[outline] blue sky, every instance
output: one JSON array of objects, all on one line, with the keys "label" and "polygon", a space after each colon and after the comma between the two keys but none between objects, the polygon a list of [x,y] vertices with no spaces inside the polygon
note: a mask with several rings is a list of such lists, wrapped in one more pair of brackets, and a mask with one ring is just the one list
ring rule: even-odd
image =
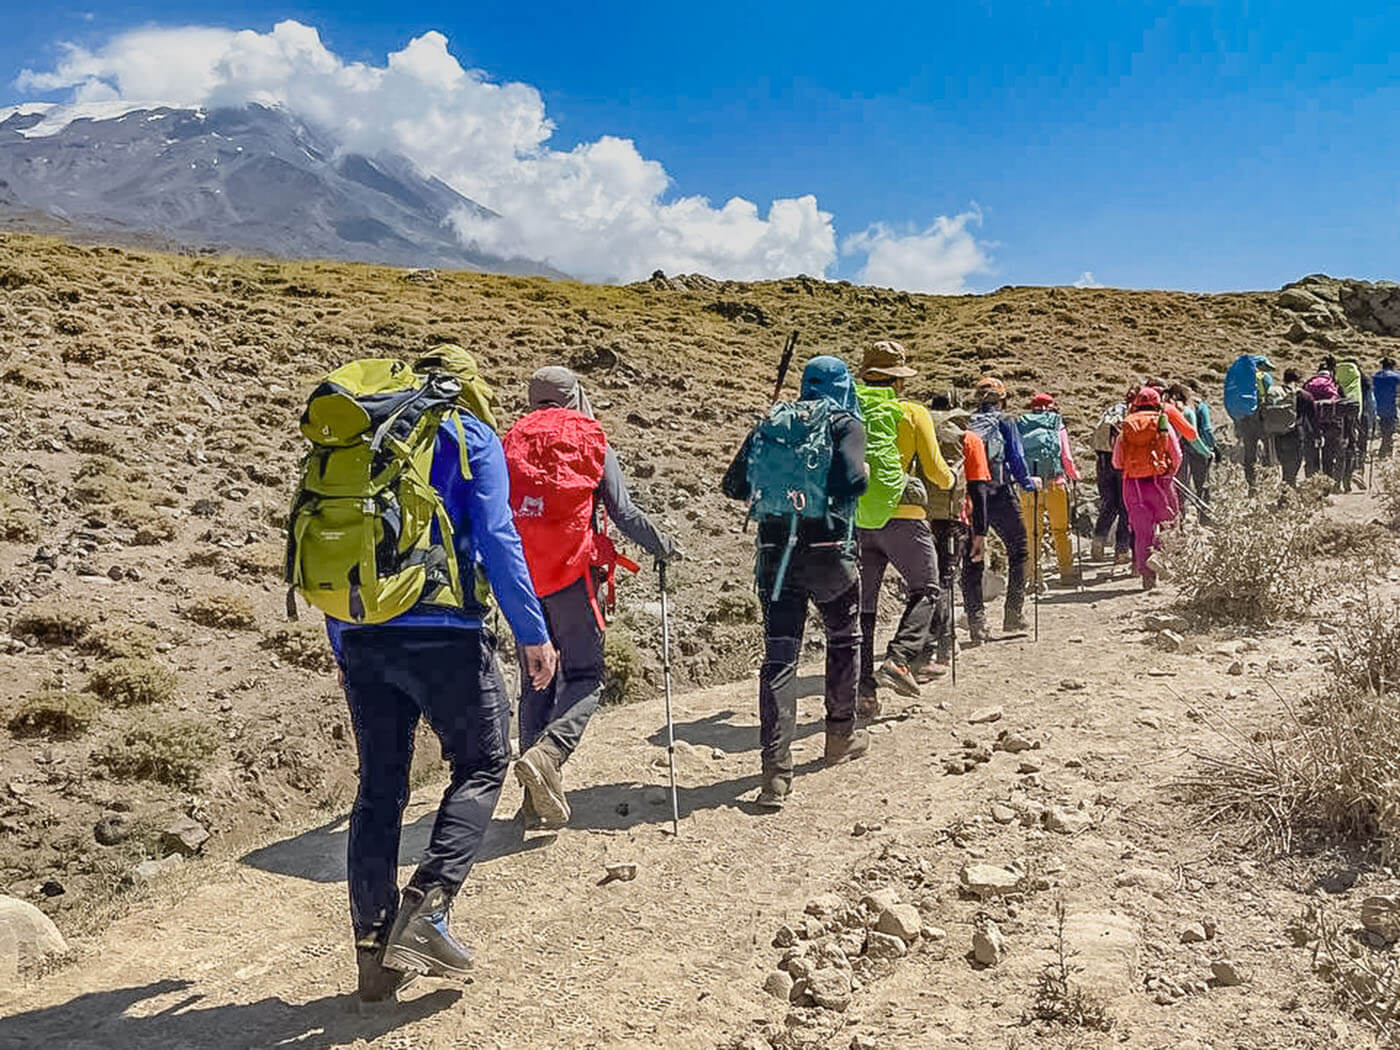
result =
[{"label": "blue sky", "polygon": [[[13,84],[21,69],[53,70],[62,40],[93,48],[138,25],[216,25],[265,33],[280,19],[294,19],[318,30],[326,48],[345,60],[384,65],[385,55],[430,29],[441,32],[461,64],[539,89],[559,152],[609,135],[633,140],[640,156],[663,164],[674,195],[702,194],[716,205],[737,194],[766,211],[770,201],[810,194],[833,219],[837,244],[880,223],[864,243],[892,248],[944,217],[962,217],[962,233],[928,242],[942,264],[967,288],[1073,282],[1087,271],[1107,285],[1211,290],[1270,287],[1317,270],[1364,277],[1400,278],[1400,90],[1400,5],[1043,3],[601,5],[553,3],[275,5],[234,1],[209,18],[207,6],[188,3],[92,3],[84,15],[36,4],[0,14],[0,89],[9,101],[66,96]],[[872,278],[925,264],[917,252],[891,252],[874,271],[874,251],[836,253],[827,276]]]}]

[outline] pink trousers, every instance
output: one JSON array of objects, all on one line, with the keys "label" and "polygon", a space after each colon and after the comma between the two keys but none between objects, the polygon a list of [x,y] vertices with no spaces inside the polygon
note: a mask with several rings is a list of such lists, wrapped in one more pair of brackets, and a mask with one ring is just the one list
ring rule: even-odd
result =
[{"label": "pink trousers", "polygon": [[1148,569],[1147,561],[1150,554],[1161,545],[1157,528],[1174,520],[1179,509],[1171,474],[1147,478],[1123,478],[1123,498],[1134,540],[1133,561],[1135,571],[1147,581],[1155,581],[1155,574]]}]

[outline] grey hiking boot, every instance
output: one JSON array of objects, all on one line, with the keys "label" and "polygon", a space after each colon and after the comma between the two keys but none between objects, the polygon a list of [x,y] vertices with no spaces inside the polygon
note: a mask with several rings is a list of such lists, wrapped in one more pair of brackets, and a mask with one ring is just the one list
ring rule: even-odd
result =
[{"label": "grey hiking boot", "polygon": [[570,807],[564,791],[562,776],[563,756],[554,744],[546,738],[537,742],[522,755],[514,766],[516,778],[525,790],[528,802],[538,816],[540,828],[561,828],[567,825],[570,815]]},{"label": "grey hiking boot", "polygon": [[782,809],[791,791],[791,780],[790,775],[776,772],[765,772],[762,776],[762,781],[759,793],[755,801],[755,805],[763,809],[776,811]]},{"label": "grey hiking boot", "polygon": [[1022,610],[1007,610],[1004,615],[1003,626],[1003,633],[1023,633],[1030,630],[1030,625]]},{"label": "grey hiking boot", "polygon": [[870,721],[880,716],[881,708],[876,685],[872,681],[859,684],[857,698],[856,715],[858,720]]},{"label": "grey hiking boot", "polygon": [[1092,538],[1091,545],[1090,560],[1100,562],[1104,560],[1106,543],[1104,538],[1096,535]]},{"label": "grey hiking boot", "polygon": [[382,965],[392,970],[409,971],[433,976],[466,977],[474,965],[471,948],[452,936],[448,927],[449,898],[445,889],[439,885],[421,888],[410,885],[403,890],[399,912],[384,949]]},{"label": "grey hiking boot", "polygon": [[987,626],[984,612],[968,617],[968,639],[967,646],[970,648],[979,646],[989,640],[990,636]]},{"label": "grey hiking boot", "polygon": [[542,830],[544,826],[542,819],[536,811],[527,792],[524,796],[521,806],[513,818],[521,824],[524,831]]},{"label": "grey hiking boot", "polygon": [[358,980],[357,995],[360,1004],[370,1006],[395,1002],[398,992],[409,984],[418,976],[416,972],[406,972],[387,968],[383,965],[384,935],[382,928],[377,928],[355,944]]},{"label": "grey hiking boot", "polygon": [[919,697],[921,693],[920,686],[908,667],[888,657],[875,672],[877,681],[890,687],[897,693],[906,697]]},{"label": "grey hiking boot", "polygon": [[846,733],[827,731],[825,739],[825,750],[824,757],[827,765],[835,765],[858,758],[865,754],[869,746],[869,736],[864,730],[856,729]]}]

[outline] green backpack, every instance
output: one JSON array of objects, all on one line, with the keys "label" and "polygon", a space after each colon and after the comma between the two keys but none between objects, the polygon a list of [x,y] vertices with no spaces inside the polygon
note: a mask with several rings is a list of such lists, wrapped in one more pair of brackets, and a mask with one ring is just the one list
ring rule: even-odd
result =
[{"label": "green backpack", "polygon": [[896,392],[889,387],[870,387],[858,385],[856,391],[862,414],[866,437],[866,459],[869,469],[868,488],[858,501],[855,524],[858,528],[880,529],[891,520],[902,499],[906,483],[905,466],[898,447],[898,433],[904,414]]},{"label": "green backpack", "polygon": [[[445,506],[430,477],[438,430],[444,419],[457,415],[462,384],[455,376],[439,371],[420,376],[401,360],[364,359],[345,364],[328,375],[310,394],[299,429],[314,445],[302,463],[300,480],[289,517],[285,574],[289,617],[296,618],[296,595],[335,620],[376,625],[398,616],[422,601],[461,609],[463,594],[453,542],[453,530]],[[459,443],[463,476],[471,477],[464,440]]]},{"label": "green backpack", "polygon": [[1021,415],[1016,424],[1021,437],[1027,469],[1034,476],[1048,481],[1059,477],[1063,472],[1059,434],[1063,418],[1055,411],[1037,411]]}]

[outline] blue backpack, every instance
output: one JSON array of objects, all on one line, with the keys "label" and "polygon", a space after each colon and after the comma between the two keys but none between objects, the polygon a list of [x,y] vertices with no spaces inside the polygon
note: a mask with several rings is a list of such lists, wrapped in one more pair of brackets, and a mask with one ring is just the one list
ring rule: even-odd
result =
[{"label": "blue backpack", "polygon": [[1255,415],[1260,407],[1258,375],[1258,363],[1260,359],[1256,355],[1242,354],[1231,365],[1227,371],[1224,382],[1224,404],[1227,412],[1235,422]]},{"label": "blue backpack", "polygon": [[826,399],[776,403],[754,431],[748,454],[746,474],[751,494],[748,516],[752,520],[786,519],[789,523],[788,539],[779,564],[772,591],[773,601],[779,596],[796,542],[798,523],[802,520],[828,519],[830,510],[827,484],[834,451],[830,431],[832,406]]},{"label": "blue backpack", "polygon": [[1017,427],[1021,436],[1027,468],[1032,475],[1047,481],[1059,477],[1063,472],[1059,435],[1063,417],[1053,411],[1024,413],[1017,421]]}]

